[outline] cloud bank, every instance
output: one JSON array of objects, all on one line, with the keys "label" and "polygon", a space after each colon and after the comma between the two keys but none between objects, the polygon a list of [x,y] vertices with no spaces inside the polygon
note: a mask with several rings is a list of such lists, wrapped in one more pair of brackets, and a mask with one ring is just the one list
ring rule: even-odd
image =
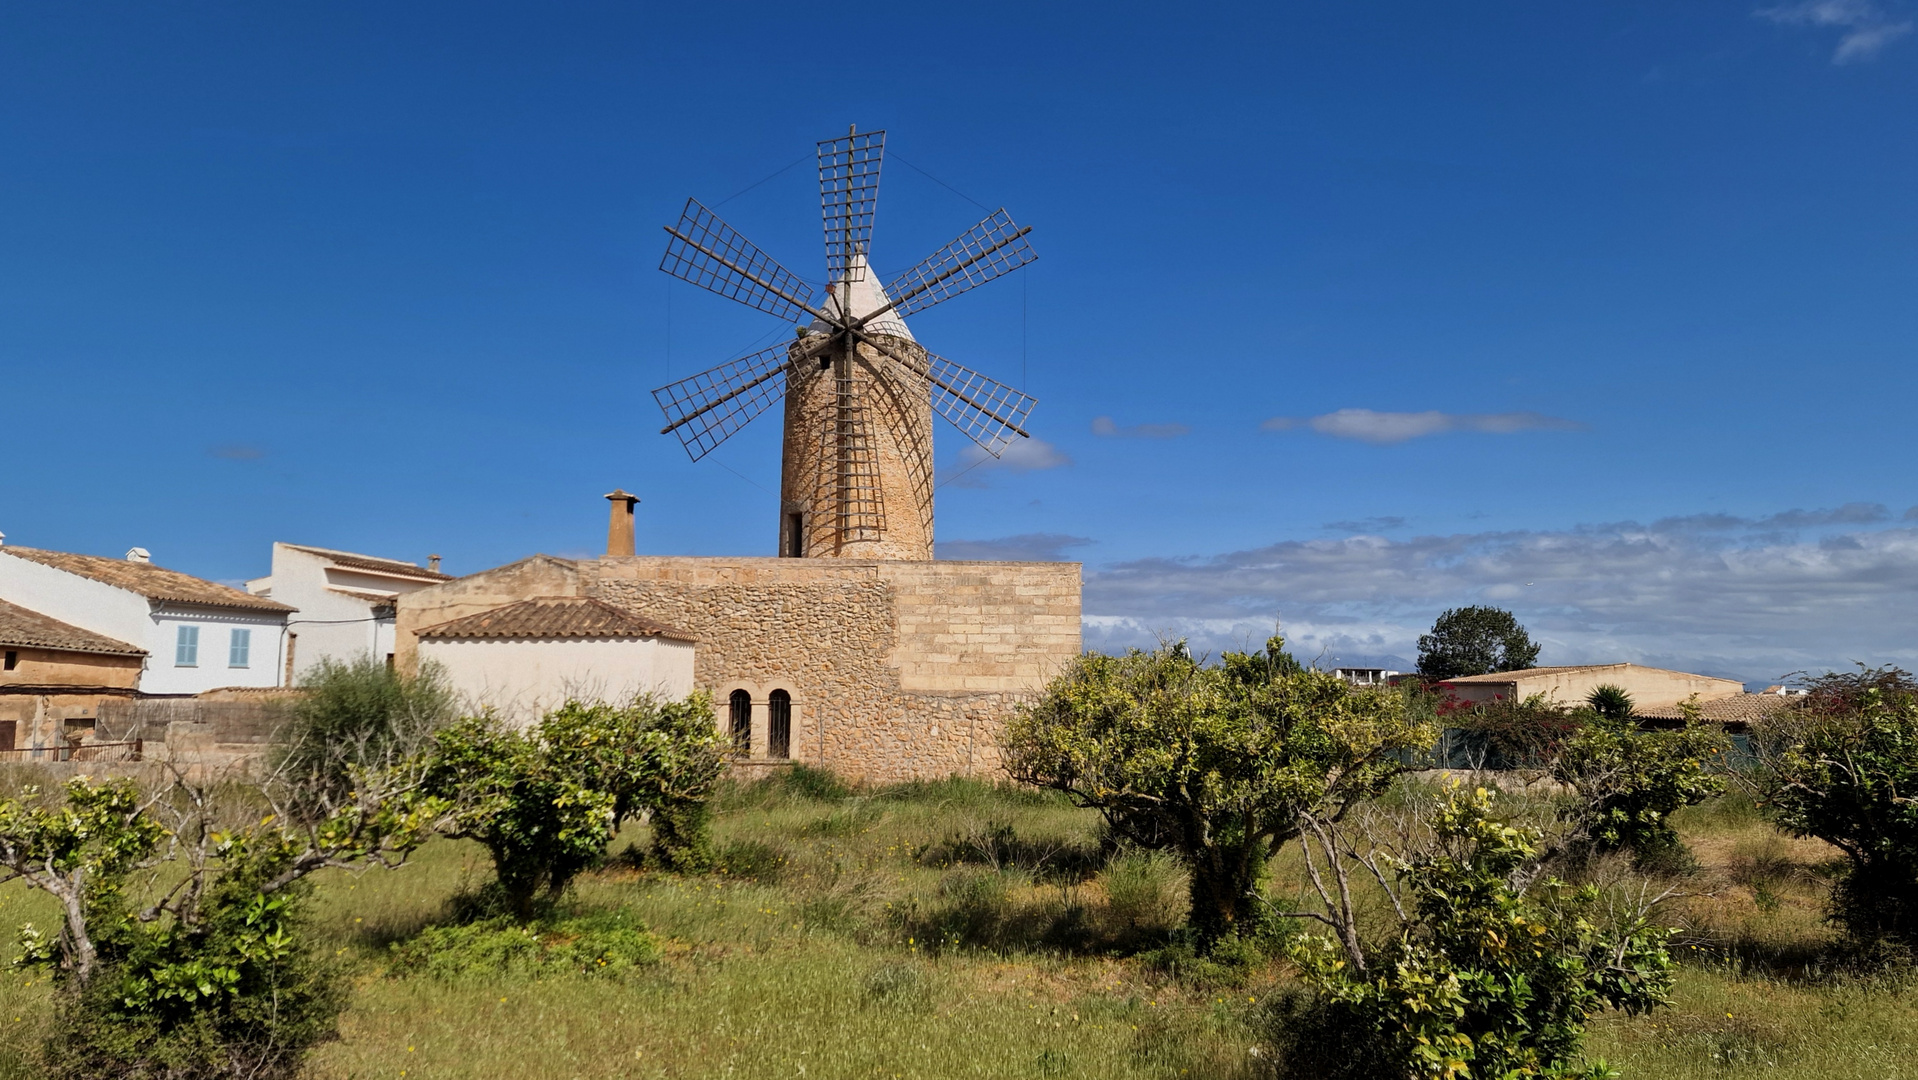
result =
[{"label": "cloud bank", "polygon": [[1373,535],[1279,543],[1210,557],[1144,559],[1112,565],[1086,575],[1086,647],[1113,648],[1181,635],[1210,650],[1261,642],[1279,619],[1300,653],[1415,654],[1417,636],[1443,608],[1484,602],[1512,609],[1545,646],[1545,663],[1630,661],[1758,680],[1797,670],[1847,666],[1853,659],[1918,666],[1918,529],[1889,523],[1890,511],[1876,504],[1854,504],[1830,510],[1795,510],[1756,519],[1702,514],[1644,524],[1625,522],[1551,531],[1502,531],[1392,540]]},{"label": "cloud bank", "polygon": [[1585,426],[1576,422],[1528,411],[1486,414],[1447,413],[1438,411],[1406,412],[1381,412],[1368,409],[1349,408],[1309,418],[1275,417],[1262,422],[1261,428],[1268,431],[1309,430],[1332,437],[1357,440],[1378,445],[1392,444],[1427,436],[1457,432],[1504,434],[1537,430],[1580,430]]},{"label": "cloud bank", "polygon": [[1881,6],[1868,0],[1807,0],[1760,9],[1754,15],[1777,24],[1839,29],[1841,33],[1831,61],[1838,65],[1870,60],[1892,42],[1911,33],[1914,25],[1911,20],[1899,20]]},{"label": "cloud bank", "polygon": [[1073,460],[1051,443],[1035,438],[1015,438],[996,459],[977,444],[968,444],[961,452],[957,461],[939,481],[941,486],[948,484],[959,487],[982,488],[989,486],[987,474],[996,471],[1019,473],[1048,470],[1071,465]]}]

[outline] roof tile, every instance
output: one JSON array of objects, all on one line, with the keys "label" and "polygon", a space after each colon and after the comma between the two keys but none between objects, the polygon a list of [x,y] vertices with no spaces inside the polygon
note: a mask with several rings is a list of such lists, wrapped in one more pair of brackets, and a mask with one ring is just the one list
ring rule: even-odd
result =
[{"label": "roof tile", "polygon": [[293,612],[297,608],[157,565],[103,557],[51,551],[8,545],[0,549],[0,553],[21,558],[142,595],[151,600],[271,612]]},{"label": "roof tile", "polygon": [[134,657],[147,655],[146,650],[60,621],[40,613],[0,600],[0,644],[63,651]]},{"label": "roof tile", "polygon": [[634,638],[661,637],[691,642],[696,640],[689,634],[641,617],[599,599],[583,597],[556,597],[527,600],[424,628],[418,633],[421,639],[588,638]]}]

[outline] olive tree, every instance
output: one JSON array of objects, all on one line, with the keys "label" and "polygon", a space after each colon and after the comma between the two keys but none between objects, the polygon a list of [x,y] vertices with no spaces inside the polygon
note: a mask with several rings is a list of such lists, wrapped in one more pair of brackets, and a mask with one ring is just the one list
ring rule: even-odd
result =
[{"label": "olive tree", "polygon": [[1404,754],[1429,750],[1437,732],[1431,721],[1409,715],[1399,692],[1351,686],[1329,674],[1298,669],[1284,654],[1282,638],[1273,637],[1262,653],[1226,655],[1223,666],[1207,667],[1180,643],[1116,656],[1086,653],[1009,723],[1003,746],[1007,770],[1022,782],[1065,792],[1077,804],[1099,810],[1115,834],[1141,847],[1173,853],[1189,869],[1192,921],[1202,941],[1216,941],[1248,922],[1265,864],[1299,829],[1300,814],[1311,811],[1336,817],[1352,804],[1380,793],[1404,768]]}]

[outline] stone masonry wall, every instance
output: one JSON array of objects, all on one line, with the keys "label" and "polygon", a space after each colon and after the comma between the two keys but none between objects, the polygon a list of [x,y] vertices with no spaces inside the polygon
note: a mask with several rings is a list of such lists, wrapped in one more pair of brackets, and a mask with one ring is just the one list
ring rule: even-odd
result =
[{"label": "stone masonry wall", "polygon": [[412,593],[400,599],[400,662],[412,664],[414,633],[423,626],[538,595],[593,595],[695,636],[695,684],[712,693],[720,724],[728,724],[728,696],[744,689],[753,701],[751,757],[741,765],[749,771],[774,766],[768,752],[766,703],[774,690],[786,690],[792,701],[791,759],[824,765],[851,777],[880,782],[958,774],[991,775],[999,769],[998,735],[1006,719],[1080,652],[1080,566],[1067,563],[896,562],[875,560],[624,556],[575,563],[541,557]]}]

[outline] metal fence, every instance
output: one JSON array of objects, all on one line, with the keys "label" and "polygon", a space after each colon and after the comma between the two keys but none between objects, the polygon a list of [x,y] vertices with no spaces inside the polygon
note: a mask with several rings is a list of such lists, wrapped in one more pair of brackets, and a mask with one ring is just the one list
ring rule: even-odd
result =
[{"label": "metal fence", "polygon": [[142,760],[144,749],[143,740],[134,739],[125,741],[82,743],[77,741],[37,748],[19,748],[0,751],[0,762],[136,762]]}]

